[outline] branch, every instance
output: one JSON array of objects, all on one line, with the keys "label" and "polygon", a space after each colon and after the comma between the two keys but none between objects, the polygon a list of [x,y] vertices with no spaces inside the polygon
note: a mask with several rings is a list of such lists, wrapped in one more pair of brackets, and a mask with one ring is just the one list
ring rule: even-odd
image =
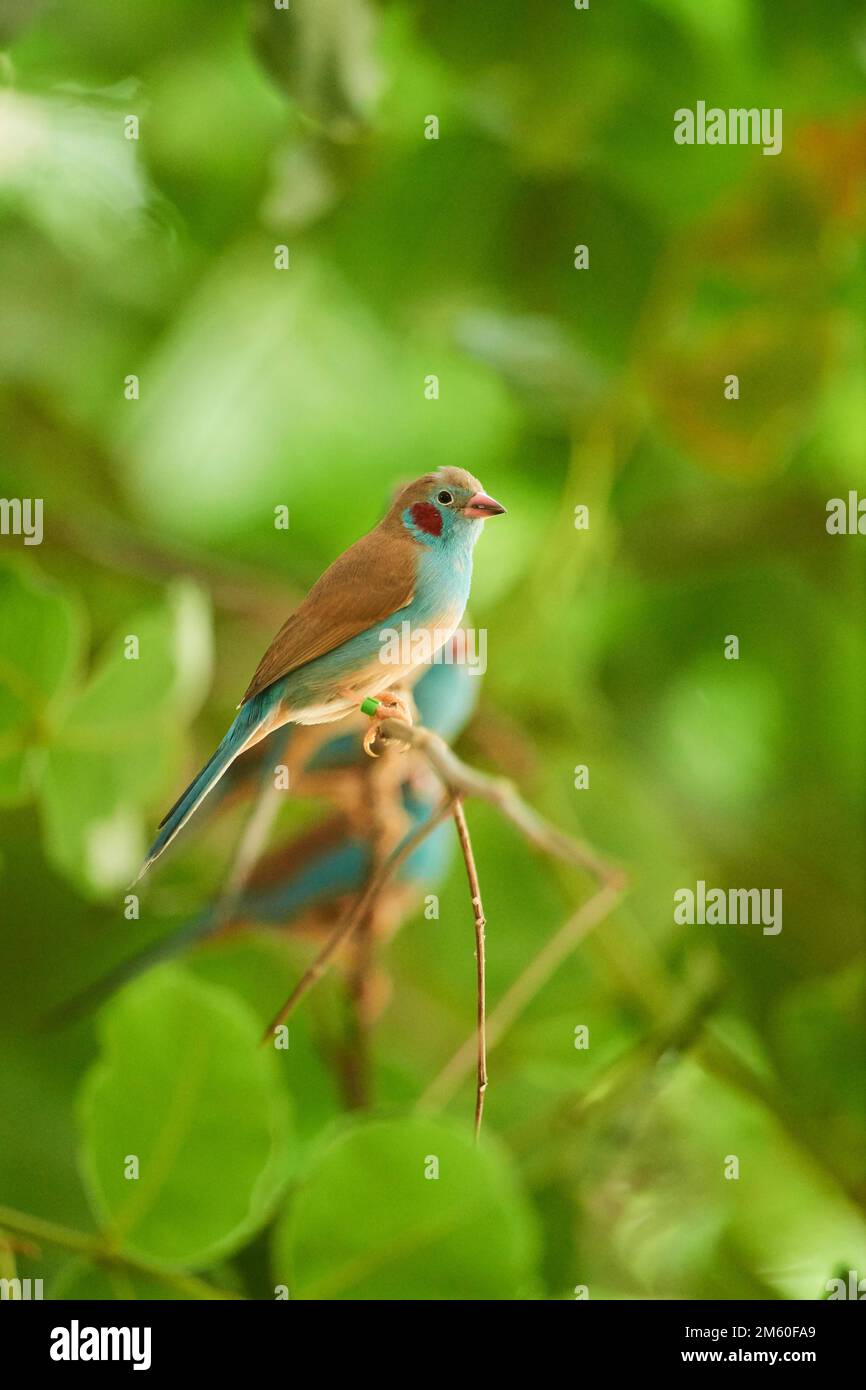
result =
[{"label": "branch", "polygon": [[101,1265],[124,1268],[131,1272],[153,1277],[197,1299],[242,1300],[239,1294],[218,1288],[193,1275],[178,1272],[113,1248],[103,1238],[43,1220],[4,1206],[0,1208],[0,1230],[13,1232],[63,1248]]},{"label": "branch", "polygon": [[474,795],[494,806],[534,847],[592,873],[601,887],[542,949],[502,999],[489,1021],[489,1034],[494,1046],[579,940],[604,919],[620,899],[628,882],[623,871],[599,856],[588,844],[568,836],[530,807],[507,779],[489,777],[463,762],[437,734],[392,716],[379,721],[377,735],[382,741],[397,740],[422,754],[447,788],[445,799],[434,816],[410,836],[372,875],[368,887],[312,963],[262,1036],[265,1045],[299,1002],[324,973],[334,954],[366,917],[392,873],[448,814],[454,816],[469,881],[476,927],[477,1001],[476,1032],[455,1054],[426,1091],[421,1102],[444,1103],[457,1088],[475,1057],[477,1074],[475,1127],[476,1139],[480,1131],[487,1080],[487,1036],[484,934],[485,923],[476,868],[462,804],[464,797]]},{"label": "branch", "polygon": [[622,888],[627,880],[625,874],[595,853],[591,846],[564,833],[529,806],[508,780],[485,775],[459,759],[441,737],[422,727],[411,726],[395,717],[381,720],[379,731],[380,737],[397,739],[421,752],[439,776],[453,798],[475,796],[491,804],[537,849],[589,871],[601,882]]},{"label": "branch", "polygon": [[466,867],[475,922],[477,982],[477,1073],[475,1119],[475,1139],[479,1138],[483,1113],[485,1094],[488,1082],[486,1051],[485,919],[473,851],[461,800],[457,798],[453,804],[453,815]]},{"label": "branch", "polygon": [[324,973],[337,950],[369,916],[385,884],[398,867],[447,815],[453,815],[467,871],[475,922],[477,990],[476,1035],[466,1041],[432,1083],[420,1102],[444,1103],[457,1088],[475,1055],[476,1066],[475,1136],[479,1136],[488,1081],[484,917],[477,871],[462,800],[471,794],[493,805],[534,847],[592,873],[602,887],[541,950],[503,998],[490,1020],[490,1037],[495,1044],[581,938],[608,914],[623,895],[627,880],[624,872],[600,857],[590,846],[565,834],[531,808],[508,780],[489,777],[461,761],[438,735],[393,716],[380,720],[376,735],[383,741],[396,740],[422,754],[445,785],[446,795],[438,811],[421,826],[372,873],[367,888],[321,950],[263,1034],[262,1045],[268,1042],[299,1002]]}]

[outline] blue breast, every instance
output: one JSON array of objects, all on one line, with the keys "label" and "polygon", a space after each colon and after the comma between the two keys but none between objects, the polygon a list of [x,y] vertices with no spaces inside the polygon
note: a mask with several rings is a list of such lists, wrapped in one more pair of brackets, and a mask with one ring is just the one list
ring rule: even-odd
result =
[{"label": "blue breast", "polygon": [[313,705],[331,697],[351,674],[362,671],[377,659],[382,650],[380,635],[385,629],[401,630],[401,623],[408,622],[413,630],[422,627],[434,628],[452,624],[461,618],[469,595],[472,570],[472,546],[454,540],[447,545],[419,546],[417,576],[414,596],[410,604],[389,616],[385,621],[366,630],[269,687],[272,696],[296,708]]}]

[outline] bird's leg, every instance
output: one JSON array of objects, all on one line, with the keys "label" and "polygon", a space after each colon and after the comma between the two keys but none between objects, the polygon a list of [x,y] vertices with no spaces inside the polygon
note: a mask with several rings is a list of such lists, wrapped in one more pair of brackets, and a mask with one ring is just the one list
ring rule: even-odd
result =
[{"label": "bird's leg", "polygon": [[413,722],[413,717],[408,703],[402,698],[392,692],[386,692],[377,696],[367,697],[361,705],[361,711],[370,717],[371,722],[363,740],[364,751],[371,757],[379,756],[372,747],[379,735],[379,725],[382,720],[393,717],[399,718],[411,726]]}]

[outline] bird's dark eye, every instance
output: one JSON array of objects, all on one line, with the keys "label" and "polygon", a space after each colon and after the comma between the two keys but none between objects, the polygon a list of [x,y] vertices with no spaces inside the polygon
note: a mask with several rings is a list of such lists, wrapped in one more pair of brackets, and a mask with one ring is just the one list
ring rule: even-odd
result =
[{"label": "bird's dark eye", "polygon": [[437,501],[444,505],[448,505],[453,501],[453,497],[452,493],[446,490],[442,490],[437,493]]}]

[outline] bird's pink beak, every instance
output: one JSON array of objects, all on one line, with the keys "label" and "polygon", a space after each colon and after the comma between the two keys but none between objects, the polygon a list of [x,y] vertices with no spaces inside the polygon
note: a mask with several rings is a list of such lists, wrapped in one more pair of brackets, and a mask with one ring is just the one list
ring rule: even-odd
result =
[{"label": "bird's pink beak", "polygon": [[464,515],[471,518],[484,518],[496,515],[505,514],[506,510],[499,502],[481,491],[472,496],[462,509]]}]

